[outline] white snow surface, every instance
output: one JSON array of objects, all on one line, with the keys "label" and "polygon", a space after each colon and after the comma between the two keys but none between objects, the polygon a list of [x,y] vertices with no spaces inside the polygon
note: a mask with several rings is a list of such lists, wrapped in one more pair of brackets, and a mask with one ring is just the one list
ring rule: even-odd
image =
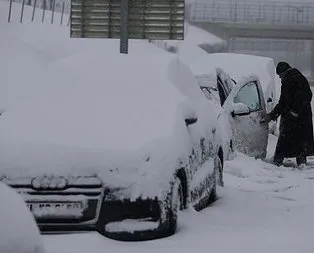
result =
[{"label": "white snow surface", "polygon": [[187,63],[189,63],[201,56],[209,54],[201,47],[205,47],[213,51],[217,48],[222,48],[226,45],[226,41],[202,29],[192,25],[187,22],[185,24],[185,35],[184,40],[177,41],[173,40],[153,41],[153,43],[159,47],[166,49],[171,47],[177,50],[176,54],[180,57],[180,59]]},{"label": "white snow surface", "polygon": [[148,230],[153,230],[159,227],[159,222],[148,221],[142,220],[127,219],[119,222],[111,222],[106,225],[106,231],[111,232],[126,232],[124,231],[132,232]]},{"label": "white snow surface", "polygon": [[[20,140],[31,142],[47,142],[62,145],[86,148],[102,148],[118,150],[135,150],[152,140],[171,135],[176,121],[177,106],[185,99],[172,84],[168,81],[167,72],[172,55],[165,55],[140,55],[129,56],[114,54],[109,57],[100,53],[96,54],[77,55],[56,61],[41,71],[42,75],[33,82],[15,84],[15,88],[9,87],[6,97],[9,101],[5,105],[6,110],[1,118],[0,133],[0,139]],[[22,93],[24,97],[17,97]],[[164,103],[159,103],[161,98]]]},{"label": "white snow surface", "polygon": [[12,189],[0,182],[0,200],[1,204],[0,211],[0,253],[45,253],[44,247],[43,240],[40,236],[39,231],[36,224],[34,219],[20,195],[19,195]]}]

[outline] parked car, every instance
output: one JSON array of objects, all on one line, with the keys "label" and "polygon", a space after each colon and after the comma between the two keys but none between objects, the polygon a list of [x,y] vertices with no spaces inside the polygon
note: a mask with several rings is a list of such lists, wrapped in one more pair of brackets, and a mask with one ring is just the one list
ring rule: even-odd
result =
[{"label": "parked car", "polygon": [[[193,62],[191,62],[191,68],[195,74],[203,74],[208,72],[209,70],[212,71],[216,68],[222,69],[229,74],[232,79],[237,82],[244,77],[254,75],[258,77],[263,93],[267,112],[270,112],[278,102],[280,93],[280,80],[275,73],[275,64],[273,58],[251,55],[246,54],[228,53],[215,53],[211,54],[203,55]],[[276,126],[277,122],[271,122],[269,125],[269,133],[275,133]]]},{"label": "parked car", "polygon": [[25,202],[23,200],[13,189],[2,183],[0,183],[0,199],[1,203],[0,212],[0,232],[1,236],[0,241],[0,252],[7,253],[43,253],[45,252],[42,239],[35,221],[34,218],[28,209]]},{"label": "parked car", "polygon": [[27,83],[23,96],[14,93],[18,88],[7,94],[7,101],[11,101],[0,118],[0,179],[22,195],[42,231],[64,231],[95,230],[108,237],[121,240],[141,240],[158,238],[174,234],[176,230],[179,210],[192,206],[199,210],[207,206],[217,199],[217,188],[223,186],[223,174],[224,156],[222,147],[221,130],[217,122],[214,108],[215,104],[206,100],[189,69],[172,55],[161,51],[159,55],[151,54],[131,56],[93,53],[72,56],[49,65],[42,74],[44,82]]},{"label": "parked car", "polygon": [[223,149],[227,159],[232,158],[233,151],[236,150],[253,157],[260,158],[266,158],[268,138],[269,127],[267,123],[261,123],[262,118],[266,116],[266,105],[264,97],[264,93],[261,85],[258,76],[252,75],[235,82],[224,70],[217,68],[204,67],[206,64],[200,69],[195,66],[192,67],[200,87],[208,99],[216,102],[218,114],[218,121],[223,129]]}]

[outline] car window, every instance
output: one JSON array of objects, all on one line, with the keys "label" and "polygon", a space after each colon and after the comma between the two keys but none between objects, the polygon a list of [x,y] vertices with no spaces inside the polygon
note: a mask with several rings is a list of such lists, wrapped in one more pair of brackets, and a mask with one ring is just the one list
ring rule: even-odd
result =
[{"label": "car window", "polygon": [[212,99],[211,94],[211,93],[208,87],[201,87],[202,92],[203,92],[207,99],[211,100]]},{"label": "car window", "polygon": [[216,101],[220,105],[221,103],[217,88],[209,87],[200,87],[205,96],[208,100],[212,100]]},{"label": "car window", "polygon": [[249,107],[250,111],[258,111],[262,109],[261,102],[257,85],[255,82],[251,82],[242,87],[234,99],[234,103],[243,103]]},{"label": "car window", "polygon": [[208,100],[210,100],[214,101],[220,105],[221,103],[221,102],[218,89],[217,88],[217,83],[215,79],[216,78],[211,75],[205,74],[200,74],[202,75],[197,75],[195,76],[198,82],[198,84],[203,93]]}]

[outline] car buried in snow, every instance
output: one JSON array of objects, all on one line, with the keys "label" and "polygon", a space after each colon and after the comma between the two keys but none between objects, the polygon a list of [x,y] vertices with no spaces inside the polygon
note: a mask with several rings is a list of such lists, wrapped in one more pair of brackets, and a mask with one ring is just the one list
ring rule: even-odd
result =
[{"label": "car buried in snow", "polygon": [[0,179],[22,195],[43,232],[70,232],[82,230],[93,230],[113,239],[124,240],[143,240],[163,237],[175,233],[179,210],[193,205],[198,211],[217,199],[217,189],[223,185],[223,168],[224,158],[220,128],[217,122],[213,103],[207,101],[199,88],[193,75],[186,66],[173,56],[162,52],[157,55],[120,55],[84,54],[72,56],[55,62],[45,67],[42,81],[28,83],[23,95],[16,94],[14,89],[7,91],[8,104],[0,120]]}]

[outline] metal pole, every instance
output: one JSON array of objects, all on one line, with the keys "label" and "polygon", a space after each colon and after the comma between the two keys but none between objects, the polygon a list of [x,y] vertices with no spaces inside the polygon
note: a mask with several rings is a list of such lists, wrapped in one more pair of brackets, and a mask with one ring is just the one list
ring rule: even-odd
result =
[{"label": "metal pole", "polygon": [[62,4],[62,9],[61,18],[60,25],[64,24],[63,23],[63,19],[65,6],[65,5],[64,1]]},{"label": "metal pole", "polygon": [[20,23],[22,23],[23,19],[24,10],[25,0],[23,0],[22,3],[22,8],[21,12]]},{"label": "metal pole", "polygon": [[120,12],[121,17],[120,18],[120,53],[124,54],[128,54],[128,48],[129,30],[129,0],[121,0]]},{"label": "metal pole", "polygon": [[46,4],[46,0],[44,0],[43,4],[43,8],[42,19],[42,23],[44,23],[45,17]]},{"label": "metal pole", "polygon": [[32,23],[34,20],[35,10],[36,8],[37,0],[35,0],[34,3],[32,17]]},{"label": "metal pole", "polygon": [[71,17],[71,13],[70,13],[68,18],[68,22],[67,26],[70,26]]},{"label": "metal pole", "polygon": [[10,0],[9,10],[8,21],[10,24],[11,18],[12,4],[12,2],[14,0]]},{"label": "metal pole", "polygon": [[55,4],[55,0],[52,0],[53,5],[52,8],[52,13],[51,20],[51,24],[53,24],[54,18]]}]

